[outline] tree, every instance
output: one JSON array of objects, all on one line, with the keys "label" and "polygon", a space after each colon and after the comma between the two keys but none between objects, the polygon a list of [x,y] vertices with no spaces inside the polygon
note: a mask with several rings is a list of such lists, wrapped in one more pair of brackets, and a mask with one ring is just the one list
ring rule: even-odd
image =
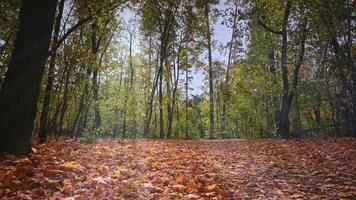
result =
[{"label": "tree", "polygon": [[27,0],[22,2],[19,18],[19,25],[16,39],[9,66],[0,93],[0,132],[1,136],[0,151],[4,151],[15,154],[24,154],[29,152],[31,147],[31,138],[33,131],[33,123],[36,115],[37,105],[43,73],[51,39],[53,25],[57,2],[56,0]]},{"label": "tree", "polygon": [[213,140],[214,134],[214,86],[213,81],[214,83],[213,77],[213,73],[212,52],[211,32],[209,16],[210,10],[210,3],[209,1],[205,1],[203,6],[206,30],[206,41],[208,52],[208,71],[209,91],[209,138]]},{"label": "tree", "polygon": [[42,108],[40,120],[40,127],[39,134],[40,142],[43,143],[47,140],[46,139],[49,130],[47,124],[50,105],[51,94],[53,85],[54,73],[56,61],[57,51],[57,44],[59,36],[60,29],[63,12],[64,8],[65,0],[61,0],[58,7],[58,12],[57,16],[55,20],[55,24],[53,37],[52,44],[52,52],[49,63],[48,75],[46,87],[44,97],[43,107]]},{"label": "tree", "polygon": [[273,33],[278,34],[282,37],[281,54],[281,66],[282,72],[283,92],[282,103],[278,119],[279,121],[278,126],[278,130],[277,132],[284,137],[288,137],[289,133],[289,123],[290,125],[289,116],[291,99],[289,95],[289,86],[288,75],[287,58],[288,36],[287,27],[288,29],[288,23],[292,2],[291,0],[287,0],[286,4],[285,5],[282,23],[282,27],[280,31],[276,31],[267,26],[265,23],[260,20],[259,15],[258,18],[260,25],[268,31]]}]

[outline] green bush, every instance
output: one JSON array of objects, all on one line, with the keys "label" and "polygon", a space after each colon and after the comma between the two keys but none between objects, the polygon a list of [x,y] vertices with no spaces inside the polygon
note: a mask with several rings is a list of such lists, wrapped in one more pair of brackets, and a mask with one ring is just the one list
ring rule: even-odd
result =
[{"label": "green bush", "polygon": [[98,129],[89,130],[85,130],[82,134],[80,138],[80,142],[85,143],[91,143],[95,141],[96,139],[104,137],[106,134],[103,128],[96,128]]}]

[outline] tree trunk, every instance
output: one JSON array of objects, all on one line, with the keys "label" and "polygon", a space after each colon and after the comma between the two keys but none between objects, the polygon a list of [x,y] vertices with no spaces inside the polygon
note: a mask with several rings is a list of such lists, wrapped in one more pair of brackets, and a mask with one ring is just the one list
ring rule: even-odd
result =
[{"label": "tree trunk", "polygon": [[69,67],[71,66],[66,66],[65,73],[65,80],[64,93],[62,106],[60,115],[59,124],[59,128],[58,133],[62,135],[63,135],[63,125],[64,117],[68,107],[69,88],[70,75],[70,71]]},{"label": "tree trunk", "polygon": [[171,138],[172,132],[172,127],[173,119],[174,109],[176,102],[176,95],[178,88],[179,79],[180,67],[180,58],[181,44],[178,48],[177,59],[177,67],[175,67],[175,63],[173,66],[174,70],[174,86],[172,96],[172,102],[169,109],[169,114],[168,121],[169,119],[168,126],[167,138]]},{"label": "tree trunk", "polygon": [[20,11],[19,20],[19,26],[15,43],[10,62],[0,93],[0,152],[6,152],[14,154],[25,154],[30,152],[31,146],[31,138],[33,131],[33,125],[37,109],[37,104],[44,70],[53,28],[53,23],[56,10],[57,0],[23,0]]},{"label": "tree trunk", "polygon": [[[163,75],[161,72],[159,79],[159,120],[160,118],[159,122],[160,132],[159,136],[160,134],[160,139],[163,139],[164,137],[164,128],[163,119],[164,121],[163,116],[163,93],[162,89],[163,79]],[[162,57],[161,59],[163,59]],[[163,66],[162,67],[163,69]]]},{"label": "tree trunk", "polygon": [[205,8],[206,28],[207,45],[208,49],[208,57],[209,67],[208,71],[209,77],[209,122],[209,138],[212,139],[213,139],[214,135],[214,100],[213,81],[213,75],[212,56],[211,37],[210,29],[209,14],[209,7],[208,3],[206,3]]},{"label": "tree trunk", "polygon": [[83,116],[83,111],[87,100],[89,89],[89,77],[91,73],[91,68],[90,70],[88,67],[86,76],[85,78],[84,89],[81,95],[80,101],[79,103],[79,107],[75,117],[73,123],[71,131],[71,135],[76,137],[74,138],[76,138],[80,137],[79,133],[81,133],[77,130],[79,130],[79,125],[78,123],[81,116]]},{"label": "tree trunk", "polygon": [[287,65],[287,50],[288,42],[287,37],[288,37],[287,33],[288,21],[290,12],[291,4],[291,0],[288,0],[286,6],[283,19],[281,35],[282,35],[282,40],[281,61],[282,76],[283,88],[283,92],[281,109],[279,115],[279,120],[277,133],[283,137],[285,138],[289,136],[289,123],[290,125],[289,117],[291,100],[289,94],[288,68]]},{"label": "tree trunk", "polygon": [[59,6],[58,10],[58,14],[55,21],[55,25],[53,38],[52,45],[54,48],[52,49],[52,53],[50,59],[48,73],[47,82],[45,90],[43,106],[42,108],[40,120],[40,128],[39,133],[40,143],[44,143],[46,140],[47,135],[50,130],[49,130],[47,125],[49,110],[50,112],[50,106],[51,94],[53,85],[54,77],[54,73],[56,61],[57,52],[58,48],[56,47],[59,35],[60,28],[62,17],[64,6],[65,0],[61,0]]},{"label": "tree trunk", "polygon": [[160,69],[159,68],[155,76],[152,87],[151,94],[149,96],[148,103],[145,115],[145,121],[144,128],[143,137],[147,137],[149,130],[149,126],[151,121],[152,115],[152,110],[155,93],[158,82],[160,71]]},{"label": "tree trunk", "polygon": [[294,124],[294,128],[293,133],[295,137],[297,137],[301,136],[302,127],[301,123],[300,108],[299,96],[298,92],[295,92],[295,100],[293,104],[294,104],[295,113]]},{"label": "tree trunk", "polygon": [[221,124],[221,137],[223,138],[225,137],[226,119],[226,105],[229,100],[229,94],[228,87],[230,76],[230,70],[232,61],[232,57],[233,45],[235,36],[236,28],[236,24],[237,16],[238,6],[236,3],[235,8],[234,17],[233,21],[231,38],[229,46],[229,50],[228,61],[225,78],[224,93],[222,109]]},{"label": "tree trunk", "polygon": [[93,128],[95,129],[100,127],[101,125],[101,118],[99,104],[99,92],[98,69],[96,66],[93,71],[92,86],[94,101],[94,123]]},{"label": "tree trunk", "polygon": [[185,77],[186,81],[185,86],[185,139],[188,139],[189,136],[188,129],[189,131],[188,126],[188,110],[189,104],[188,99],[189,101],[188,97],[189,91],[189,71],[187,55],[186,56],[186,64],[187,64],[185,72]]},{"label": "tree trunk", "polygon": [[[92,47],[92,53],[94,56],[94,62],[92,84],[92,88],[94,100],[94,121],[93,128],[95,129],[100,127],[101,125],[101,118],[99,104],[99,82],[98,78],[99,68],[99,64],[97,60],[97,55],[99,51],[100,44],[102,39],[102,35],[101,34],[98,38],[96,33],[97,29],[97,24],[93,22],[92,27],[91,39]],[[109,21],[107,20],[104,26],[106,26],[107,25]]]}]

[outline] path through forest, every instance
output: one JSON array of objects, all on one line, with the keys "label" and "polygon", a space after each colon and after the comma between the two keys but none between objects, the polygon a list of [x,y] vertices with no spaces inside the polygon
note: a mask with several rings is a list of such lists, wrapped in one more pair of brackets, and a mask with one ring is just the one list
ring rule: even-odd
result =
[{"label": "path through forest", "polygon": [[0,198],[5,199],[77,199],[190,199],[344,199],[350,199],[356,196],[356,139],[346,138],[339,139],[280,140],[272,139],[250,140],[221,140],[217,141],[197,140],[188,141],[168,140],[132,140],[122,141],[104,140],[89,144],[82,144],[70,140],[53,142],[43,145],[35,144],[35,152],[29,156],[20,158],[11,156],[1,157],[0,168]]}]

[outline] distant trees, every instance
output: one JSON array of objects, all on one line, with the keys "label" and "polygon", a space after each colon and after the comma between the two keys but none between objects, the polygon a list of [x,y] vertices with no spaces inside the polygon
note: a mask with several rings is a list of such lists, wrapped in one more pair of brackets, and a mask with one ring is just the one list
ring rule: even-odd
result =
[{"label": "distant trees", "polygon": [[[355,26],[351,0],[333,1],[297,1],[289,0],[278,2],[266,0],[258,1],[228,0],[224,8],[217,6],[217,1],[202,0],[190,1],[131,1],[121,4],[117,1],[104,0],[99,3],[67,0],[53,1],[0,1],[0,6],[5,9],[0,15],[0,19],[3,23],[0,32],[0,87],[0,150],[16,154],[29,153],[32,134],[38,134],[42,143],[46,141],[47,136],[68,136],[87,141],[100,137],[187,138],[286,137],[302,137],[322,134],[356,136],[356,76],[353,41]],[[202,95],[194,95],[191,91],[191,77],[197,71],[204,71]],[[226,45],[215,40],[215,24],[222,22],[230,31]],[[214,56],[215,49],[226,53],[226,59]]]}]

